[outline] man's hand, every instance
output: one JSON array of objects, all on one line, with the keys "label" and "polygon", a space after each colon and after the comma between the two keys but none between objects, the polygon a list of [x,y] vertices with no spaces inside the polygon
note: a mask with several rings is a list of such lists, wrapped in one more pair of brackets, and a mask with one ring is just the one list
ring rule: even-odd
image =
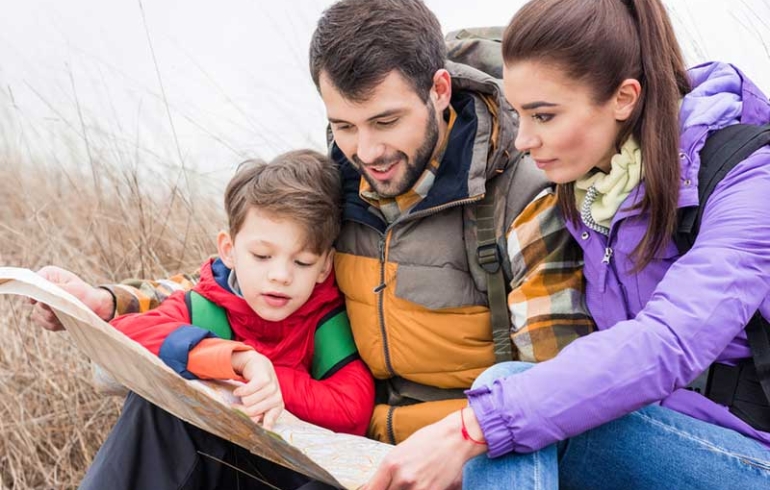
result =
[{"label": "man's hand", "polygon": [[[361,490],[412,489],[460,489],[462,484],[462,471],[464,463],[471,458],[485,452],[488,446],[463,439],[460,412],[454,412],[440,421],[419,430],[388,453],[371,479]],[[479,432],[471,436],[479,438],[481,433],[471,409],[465,409],[465,419]]]},{"label": "man's hand", "polygon": [[269,359],[253,350],[234,352],[232,356],[232,364],[234,371],[244,377],[248,383],[235,389],[233,394],[241,398],[242,405],[236,407],[245,413],[255,422],[261,422],[266,429],[271,430],[284,408],[284,402],[274,368]]},{"label": "man's hand", "polygon": [[[70,271],[54,266],[46,266],[39,270],[37,274],[60,287],[80,300],[100,317],[106,321],[111,320],[114,313],[114,300],[109,291],[92,286]],[[64,327],[48,305],[31,300],[30,301],[34,306],[30,319],[43,328],[52,331],[64,330]]]}]

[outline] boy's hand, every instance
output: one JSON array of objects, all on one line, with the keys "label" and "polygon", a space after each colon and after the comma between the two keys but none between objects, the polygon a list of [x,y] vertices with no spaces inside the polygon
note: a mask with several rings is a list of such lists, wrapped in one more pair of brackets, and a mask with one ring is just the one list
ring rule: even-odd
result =
[{"label": "boy's hand", "polygon": [[[70,271],[54,266],[46,266],[39,270],[37,274],[60,287],[80,300],[100,317],[106,321],[111,320],[114,310],[114,301],[109,291],[92,286]],[[51,331],[63,330],[64,327],[48,305],[29,299],[34,306],[30,319],[41,327]]]},{"label": "boy's hand", "polygon": [[233,394],[241,398],[242,404],[237,407],[245,413],[255,422],[261,422],[266,429],[271,430],[284,408],[284,402],[278,381],[272,364],[269,359],[254,350],[234,352],[232,356],[232,366],[234,371],[244,377],[248,383],[235,389]]}]

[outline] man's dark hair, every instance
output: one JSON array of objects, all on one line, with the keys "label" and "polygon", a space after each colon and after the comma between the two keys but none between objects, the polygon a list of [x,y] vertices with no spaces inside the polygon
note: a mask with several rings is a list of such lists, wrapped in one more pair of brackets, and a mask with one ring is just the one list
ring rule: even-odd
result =
[{"label": "man's dark hair", "polygon": [[366,100],[377,85],[393,70],[398,70],[413,87],[422,100],[427,102],[435,72],[445,66],[446,49],[439,21],[421,0],[341,0],[330,7],[324,12],[311,39],[309,57],[311,74],[317,89],[321,72],[325,75],[336,89],[347,99],[358,102]]}]

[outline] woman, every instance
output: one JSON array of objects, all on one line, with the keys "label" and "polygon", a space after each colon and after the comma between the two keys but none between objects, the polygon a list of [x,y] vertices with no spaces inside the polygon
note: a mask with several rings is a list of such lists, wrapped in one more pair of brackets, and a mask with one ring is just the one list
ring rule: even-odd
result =
[{"label": "woman", "polygon": [[415,434],[392,452],[366,488],[440,488],[459,485],[461,472],[465,488],[564,488],[589,489],[670,488],[770,488],[770,434],[746,422],[723,406],[685,388],[713,363],[745,365],[751,361],[744,328],[755,311],[770,319],[770,212],[766,209],[770,190],[770,148],[765,147],[744,160],[721,180],[705,206],[699,234],[691,251],[680,255],[672,239],[679,209],[698,204],[699,152],[711,132],[736,123],[767,124],[770,120],[770,103],[735,67],[714,62],[686,71],[667,13],[659,0],[533,0],[514,16],[503,38],[505,96],[521,116],[516,147],[529,153],[555,184],[569,229],[584,249],[587,304],[600,331],[575,341],[552,360],[534,366],[517,363],[498,364],[483,374],[468,393],[469,407]]}]

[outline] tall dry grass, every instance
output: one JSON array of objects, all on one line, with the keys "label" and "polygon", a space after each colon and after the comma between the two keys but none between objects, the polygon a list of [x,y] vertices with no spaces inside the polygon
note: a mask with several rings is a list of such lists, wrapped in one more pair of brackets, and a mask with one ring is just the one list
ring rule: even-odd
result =
[{"label": "tall dry grass", "polygon": [[[163,176],[100,162],[80,170],[26,161],[17,156],[0,156],[0,264],[36,269],[47,264],[56,264],[76,272],[92,283],[112,282],[130,277],[160,277],[182,270],[193,270],[215,249],[213,237],[224,221],[219,199],[192,190],[188,180],[166,169]],[[30,306],[19,298],[0,298],[0,489],[75,488],[117,417],[122,400],[101,395],[92,389],[90,363],[77,351],[66,332],[55,333],[44,331],[29,321]]]}]

